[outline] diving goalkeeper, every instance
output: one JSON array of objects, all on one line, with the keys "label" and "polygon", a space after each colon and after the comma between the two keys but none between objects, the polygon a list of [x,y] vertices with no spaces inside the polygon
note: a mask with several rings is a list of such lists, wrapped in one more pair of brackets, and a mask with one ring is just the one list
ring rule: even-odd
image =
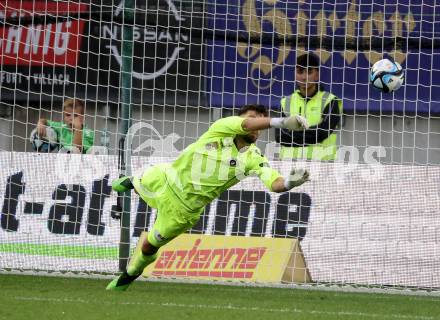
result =
[{"label": "diving goalkeeper", "polygon": [[158,249],[193,226],[199,219],[204,207],[226,190],[248,176],[257,176],[271,192],[285,192],[308,181],[309,173],[305,170],[292,170],[288,176],[284,177],[278,172],[270,167],[267,158],[263,156],[255,144],[261,130],[273,127],[294,130],[302,130],[308,127],[306,119],[298,115],[284,118],[269,118],[265,107],[258,105],[246,105],[240,109],[239,115],[219,119],[194,143],[188,146],[173,163],[153,166],[146,170],[141,178],[125,176],[113,181],[112,188],[119,193],[132,189],[150,206],[157,209],[157,218],[141,248],[132,255],[125,272],[108,284],[107,290],[126,290],[131,283],[142,274],[145,267],[155,261]]}]

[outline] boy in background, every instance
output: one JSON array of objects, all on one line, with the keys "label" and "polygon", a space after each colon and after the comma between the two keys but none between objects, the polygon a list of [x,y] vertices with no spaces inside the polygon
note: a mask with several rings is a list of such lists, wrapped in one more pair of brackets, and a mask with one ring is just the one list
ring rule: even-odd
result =
[{"label": "boy in background", "polygon": [[73,153],[85,153],[93,146],[94,140],[94,135],[93,131],[85,127],[84,122],[84,116],[85,106],[83,101],[76,99],[69,99],[65,100],[63,106],[63,122],[58,122],[40,118],[37,124],[37,131],[39,136],[42,137],[46,136],[46,128],[50,127],[56,131],[60,149],[65,149]]}]

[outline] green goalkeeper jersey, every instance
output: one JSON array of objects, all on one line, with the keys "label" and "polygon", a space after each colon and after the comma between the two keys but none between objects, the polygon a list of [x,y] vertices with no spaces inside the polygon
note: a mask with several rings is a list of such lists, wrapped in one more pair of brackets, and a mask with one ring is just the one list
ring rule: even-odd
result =
[{"label": "green goalkeeper jersey", "polygon": [[270,191],[272,184],[281,174],[270,167],[267,158],[263,156],[257,146],[253,144],[239,151],[234,142],[235,135],[246,135],[247,131],[242,128],[243,117],[233,116],[220,119],[213,123],[209,130],[205,133],[194,143],[188,146],[172,164],[170,170],[166,171],[167,180],[171,188],[178,198],[191,210],[196,210],[208,204],[226,190],[248,176],[258,176]]}]

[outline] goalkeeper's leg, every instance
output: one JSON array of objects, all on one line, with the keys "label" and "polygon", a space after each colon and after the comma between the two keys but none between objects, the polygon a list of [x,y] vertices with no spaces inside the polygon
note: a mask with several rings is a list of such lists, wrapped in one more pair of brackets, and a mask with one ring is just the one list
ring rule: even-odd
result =
[{"label": "goalkeeper's leg", "polygon": [[[150,244],[147,239],[144,239],[140,247],[135,250],[126,269],[120,276],[109,283],[106,290],[115,290],[122,291],[126,290],[131,283],[142,274],[144,268],[155,260],[158,248]],[[125,192],[134,188],[133,181],[133,177],[129,176],[123,176],[112,181],[112,189],[118,192]]]},{"label": "goalkeeper's leg", "polygon": [[[144,239],[140,247],[137,248],[131,257],[126,271],[122,273],[119,277],[115,279],[107,285],[107,290],[125,291],[132,282],[142,274],[145,268],[156,260],[158,249],[179,235],[191,228],[194,223],[193,221],[188,222],[184,222],[179,219],[175,219],[172,215],[173,211],[164,212],[159,210],[157,218],[152,228],[148,233],[148,237]],[[167,207],[170,202],[165,202],[164,206]]]},{"label": "goalkeeper's leg", "polygon": [[154,262],[157,256],[158,249],[179,235],[191,228],[198,220],[203,209],[195,213],[189,213],[182,205],[179,201],[174,198],[172,191],[162,193],[158,201],[158,212],[156,220],[146,239],[144,239],[141,246],[137,248],[132,256],[125,272],[115,279],[107,286],[107,290],[117,290],[122,291],[126,290],[133,281],[142,274],[143,270],[150,264]]},{"label": "goalkeeper's leg", "polygon": [[144,239],[142,244],[140,248],[135,250],[131,258],[126,271],[121,274],[120,276],[109,283],[106,289],[108,290],[125,291],[132,282],[141,275],[144,269],[150,264],[155,261],[157,255],[158,247],[154,246],[148,242],[148,239]]}]

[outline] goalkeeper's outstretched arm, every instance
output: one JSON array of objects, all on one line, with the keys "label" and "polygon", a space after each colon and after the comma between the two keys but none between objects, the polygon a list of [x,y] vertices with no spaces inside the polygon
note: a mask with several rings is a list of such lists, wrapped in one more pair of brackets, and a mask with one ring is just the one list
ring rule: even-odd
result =
[{"label": "goalkeeper's outstretched arm", "polygon": [[297,187],[310,180],[308,171],[300,168],[298,169],[293,168],[288,175],[282,176],[278,171],[271,168],[267,159],[267,158],[262,155],[258,152],[254,153],[259,156],[254,157],[254,160],[251,165],[251,170],[249,171],[249,175],[255,175],[259,177],[259,178],[270,191],[278,193],[289,191],[293,188]]},{"label": "goalkeeper's outstretched arm", "polygon": [[296,116],[278,118],[260,117],[253,118],[251,117],[246,118],[242,123],[242,127],[247,131],[262,130],[267,129],[272,127],[275,128],[283,128],[291,130],[303,130],[309,127],[307,120],[303,117],[299,115],[294,115]]},{"label": "goalkeeper's outstretched arm", "polygon": [[309,177],[309,173],[307,170],[301,169],[292,169],[289,175],[285,177],[280,177],[273,181],[271,188],[272,191],[278,193],[288,191],[295,187],[297,187],[308,181],[310,181]]}]

